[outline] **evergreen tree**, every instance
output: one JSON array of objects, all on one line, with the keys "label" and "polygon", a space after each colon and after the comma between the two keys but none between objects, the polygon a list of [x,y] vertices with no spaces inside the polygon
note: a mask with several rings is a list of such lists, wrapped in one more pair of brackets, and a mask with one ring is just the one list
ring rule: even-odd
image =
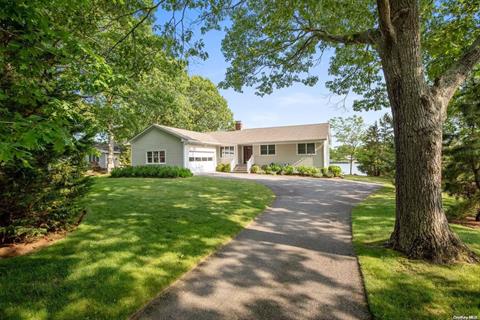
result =
[{"label": "evergreen tree", "polygon": [[362,140],[362,146],[359,151],[357,156],[357,160],[359,163],[359,169],[369,175],[376,176],[381,176],[385,175],[392,176],[394,175],[395,167],[394,142],[393,133],[392,120],[389,114],[385,114],[378,122],[376,122],[366,130]]},{"label": "evergreen tree", "polygon": [[444,174],[443,179],[445,191],[453,195],[466,199],[465,203],[457,209],[465,212],[458,212],[456,215],[477,214],[477,220],[480,219],[480,79],[473,79],[462,89],[453,102],[448,121],[444,131]]}]

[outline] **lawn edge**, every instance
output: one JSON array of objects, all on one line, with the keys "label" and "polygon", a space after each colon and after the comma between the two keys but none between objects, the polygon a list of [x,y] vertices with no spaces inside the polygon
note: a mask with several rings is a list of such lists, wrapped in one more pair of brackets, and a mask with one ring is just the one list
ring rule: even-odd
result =
[{"label": "lawn edge", "polygon": [[[371,302],[369,294],[367,288],[366,284],[366,280],[362,266],[360,262],[360,257],[357,251],[357,247],[362,244],[356,244],[354,240],[355,239],[354,235],[353,218],[353,213],[354,209],[360,205],[365,202],[370,198],[374,196],[378,193],[382,192],[382,190],[387,189],[393,186],[386,183],[381,183],[359,182],[361,183],[374,184],[380,187],[359,202],[351,209],[351,224],[352,240],[352,244],[355,256],[359,270],[362,282],[362,286],[364,290],[364,294],[367,305],[367,308],[370,314],[372,320],[378,319],[373,312],[371,306]],[[360,181],[348,180],[352,182],[358,182]]]},{"label": "lawn edge", "polygon": [[[260,212],[249,222],[240,230],[220,245],[213,251],[200,259],[198,263],[191,268],[164,288],[154,297],[147,302],[140,308],[128,317],[129,320],[138,320],[143,313],[151,303],[164,295],[168,292],[173,289],[176,284],[181,281],[190,274],[197,268],[205,263],[209,259],[217,254],[225,247],[233,241],[237,236],[251,225],[271,207],[273,203],[277,200],[277,196],[271,188],[263,184],[251,180],[241,179],[241,180],[250,182],[264,187],[269,190],[272,194],[270,201],[261,212]],[[217,178],[225,179],[224,177],[204,176],[204,177],[216,179]],[[234,181],[239,179],[231,178],[227,179]]]},{"label": "lawn edge", "polygon": [[357,250],[354,239],[353,216],[353,212],[356,207],[360,205],[374,195],[384,189],[388,187],[388,185],[380,183],[375,183],[359,181],[345,179],[346,181],[351,182],[357,182],[363,184],[376,185],[379,187],[372,192],[366,197],[357,203],[351,208],[350,213],[351,241],[357,265],[359,272],[363,290],[363,294],[367,305],[367,309],[369,313],[372,320],[376,319],[372,311],[371,306],[369,295],[367,290],[364,272],[361,265],[359,255],[357,254]]}]

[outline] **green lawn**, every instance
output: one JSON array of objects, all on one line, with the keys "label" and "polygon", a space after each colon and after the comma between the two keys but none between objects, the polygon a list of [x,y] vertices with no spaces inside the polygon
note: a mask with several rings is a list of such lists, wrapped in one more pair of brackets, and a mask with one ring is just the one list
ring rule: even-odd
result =
[{"label": "green lawn", "polygon": [[[355,249],[359,259],[365,282],[370,308],[376,319],[451,319],[455,315],[471,315],[480,316],[480,265],[461,264],[446,266],[433,265],[422,261],[409,260],[397,253],[382,246],[388,239],[394,223],[394,187],[388,184],[359,205],[353,211],[353,232]],[[480,254],[480,231],[457,225],[451,226],[468,245]],[[447,199],[446,205],[450,204],[452,199]]]},{"label": "green lawn", "polygon": [[0,319],[124,319],[154,297],[164,288],[237,233],[273,200],[273,193],[264,186],[250,182],[202,177],[183,179],[97,178],[93,189],[85,200],[89,211],[82,224],[64,240],[33,254],[0,261]]}]

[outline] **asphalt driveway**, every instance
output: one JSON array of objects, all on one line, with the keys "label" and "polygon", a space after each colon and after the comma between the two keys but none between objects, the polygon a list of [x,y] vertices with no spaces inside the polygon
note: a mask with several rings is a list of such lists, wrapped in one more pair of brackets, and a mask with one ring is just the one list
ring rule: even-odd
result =
[{"label": "asphalt driveway", "polygon": [[351,242],[351,208],[379,186],[368,184],[337,180],[251,175],[227,175],[233,177],[253,179],[270,187],[278,197],[270,207],[232,241],[177,282],[133,317],[141,319],[318,319],[370,319],[359,268]]}]

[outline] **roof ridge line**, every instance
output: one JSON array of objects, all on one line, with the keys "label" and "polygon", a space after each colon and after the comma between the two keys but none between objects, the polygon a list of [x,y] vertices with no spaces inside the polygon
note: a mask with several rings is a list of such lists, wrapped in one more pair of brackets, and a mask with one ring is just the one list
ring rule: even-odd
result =
[{"label": "roof ridge line", "polygon": [[215,133],[222,132],[220,133],[229,132],[244,131],[248,130],[267,129],[286,128],[291,127],[306,126],[325,125],[329,125],[329,123],[327,122],[322,122],[320,123],[312,123],[306,124],[288,125],[276,126],[266,127],[246,128],[239,130],[235,130],[223,131],[219,130],[215,131],[209,131],[204,133]]}]

